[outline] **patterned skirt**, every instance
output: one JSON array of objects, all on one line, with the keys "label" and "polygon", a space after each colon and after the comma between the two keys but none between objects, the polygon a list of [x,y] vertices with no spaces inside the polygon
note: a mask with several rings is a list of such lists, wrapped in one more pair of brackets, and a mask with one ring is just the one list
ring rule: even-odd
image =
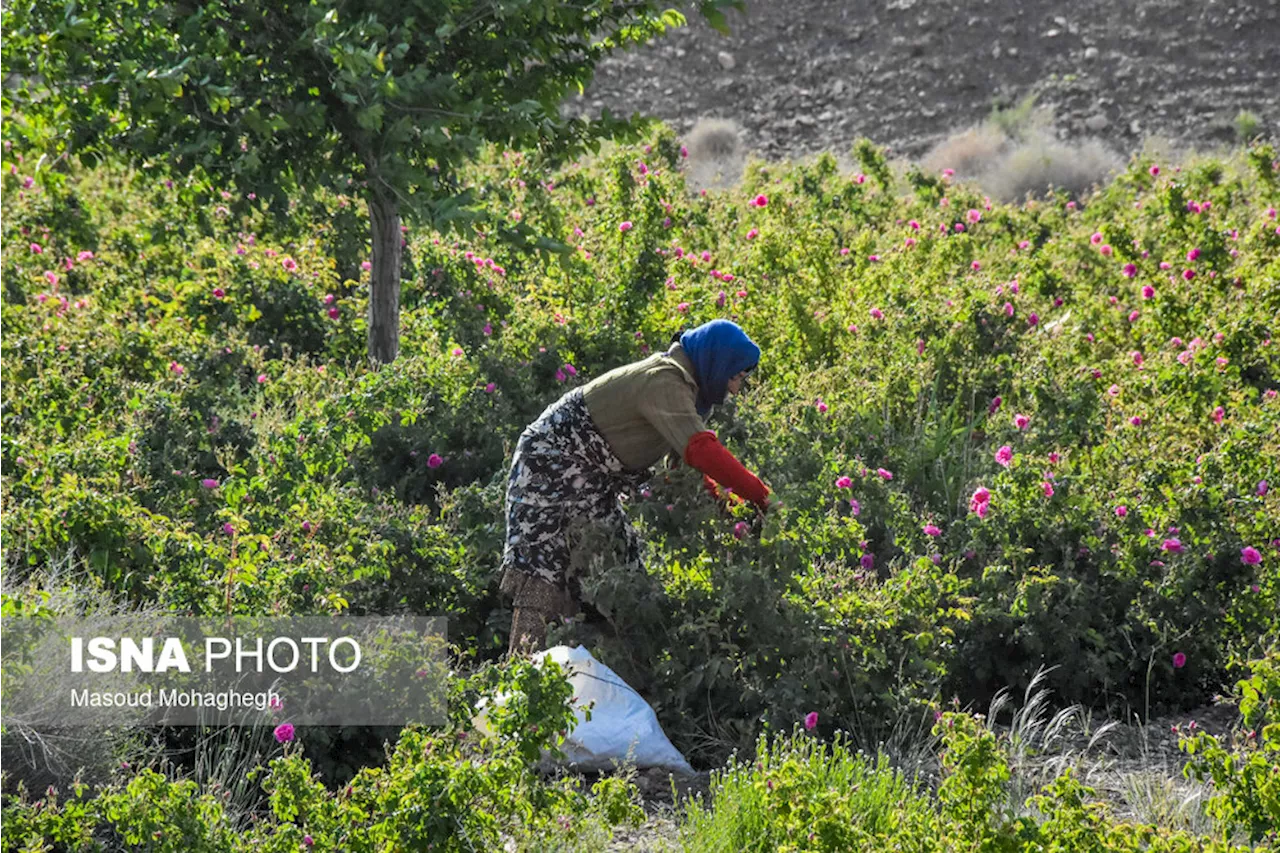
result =
[{"label": "patterned skirt", "polygon": [[[649,475],[648,470],[631,471],[618,459],[590,417],[581,389],[574,389],[552,404],[519,437],[509,475],[505,505],[507,532],[503,558],[502,590],[531,605],[530,594],[519,594],[525,586],[541,588],[546,595],[567,594],[578,563],[572,559],[581,548],[586,529],[603,530],[625,546],[625,562],[640,565],[640,539],[622,511],[621,492],[640,487]],[[572,603],[564,599],[544,605],[545,610],[572,610]],[[531,578],[545,583],[528,584]]]}]

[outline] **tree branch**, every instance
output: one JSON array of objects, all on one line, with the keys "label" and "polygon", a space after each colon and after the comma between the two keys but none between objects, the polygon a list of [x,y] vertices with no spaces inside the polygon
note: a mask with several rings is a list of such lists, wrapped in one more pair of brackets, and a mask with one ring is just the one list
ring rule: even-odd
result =
[{"label": "tree branch", "polygon": [[385,102],[388,109],[395,109],[402,112],[413,114],[435,115],[463,119],[471,119],[480,120],[492,117],[482,114],[477,116],[429,107],[416,107],[390,101]]}]

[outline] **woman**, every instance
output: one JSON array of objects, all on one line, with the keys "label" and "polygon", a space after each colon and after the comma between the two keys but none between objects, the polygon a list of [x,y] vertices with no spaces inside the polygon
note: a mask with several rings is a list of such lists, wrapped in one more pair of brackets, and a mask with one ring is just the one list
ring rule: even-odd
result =
[{"label": "woman", "polygon": [[540,649],[545,643],[547,621],[577,610],[567,584],[571,546],[568,525],[582,518],[607,521],[626,541],[628,562],[639,564],[640,544],[622,509],[618,494],[643,483],[650,467],[672,449],[701,473],[713,496],[716,482],[756,505],[760,512],[767,510],[769,489],[719,443],[704,421],[713,406],[724,401],[727,394],[738,393],[746,377],[759,363],[760,349],[738,325],[726,320],[715,320],[676,336],[668,350],[610,371],[582,387],[566,393],[521,434],[513,458],[506,499],[507,532],[501,589],[514,598],[510,651]]}]

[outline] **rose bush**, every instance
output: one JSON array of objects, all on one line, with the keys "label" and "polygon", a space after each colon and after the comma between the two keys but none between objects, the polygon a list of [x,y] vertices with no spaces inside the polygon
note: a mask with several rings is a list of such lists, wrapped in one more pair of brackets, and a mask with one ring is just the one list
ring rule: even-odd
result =
[{"label": "rose bush", "polygon": [[332,192],[275,210],[211,176],[179,183],[112,165],[36,164],[4,154],[3,303],[5,572],[36,575],[70,557],[124,596],[194,612],[427,611],[451,616],[451,637],[483,659],[504,649],[508,611],[496,592],[506,468],[517,436],[559,393],[664,346],[674,331],[722,315],[742,324],[766,353],[745,394],[711,421],[721,439],[771,484],[776,502],[759,537],[733,534],[742,517],[714,509],[689,470],[660,469],[629,511],[646,536],[646,572],[603,564],[587,586],[623,629],[600,653],[647,688],[678,746],[707,761],[752,743],[762,713],[786,719],[818,708],[824,726],[874,725],[938,693],[983,701],[1002,686],[1022,689],[1045,662],[1058,698],[1150,713],[1200,703],[1277,631],[1280,496],[1263,484],[1280,482],[1280,346],[1271,339],[1280,302],[1274,151],[1174,168],[1139,158],[1108,188],[1077,203],[994,204],[943,176],[896,177],[874,145],[858,146],[863,181],[842,174],[831,156],[806,165],[752,164],[738,189],[690,196],[679,171],[679,144],[663,129],[646,146],[611,148],[588,162],[555,165],[532,153],[494,153],[468,172],[490,222],[467,234],[407,230],[400,359],[377,372],[364,361],[368,276],[359,250],[334,228],[367,216],[355,198]]}]

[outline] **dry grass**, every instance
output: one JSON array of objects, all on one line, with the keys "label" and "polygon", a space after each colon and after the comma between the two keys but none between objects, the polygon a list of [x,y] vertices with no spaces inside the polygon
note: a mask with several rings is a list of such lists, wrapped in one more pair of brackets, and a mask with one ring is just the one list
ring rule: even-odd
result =
[{"label": "dry grass", "polygon": [[740,126],[733,121],[722,119],[702,119],[697,122],[686,137],[685,144],[688,150],[688,158],[685,165],[686,178],[690,189],[696,192],[703,189],[732,187],[740,180],[746,160],[746,153]]},{"label": "dry grass", "polygon": [[[75,684],[66,671],[49,661],[36,661],[27,677],[45,685],[42,693],[49,698],[49,707],[32,709],[32,718],[6,708],[4,733],[0,748],[7,781],[24,784],[30,790],[42,790],[50,784],[62,786],[76,777],[87,783],[105,783],[125,759],[135,764],[154,758],[159,752],[144,730],[127,724],[108,728],[58,727],[39,722],[52,716],[49,708]],[[49,592],[44,605],[59,619],[70,619],[77,625],[110,624],[117,627],[125,620],[148,633],[166,616],[165,609],[157,605],[139,608],[117,600],[84,566],[73,551],[50,563],[39,575],[18,581],[13,571],[5,571],[0,585],[5,593],[31,601],[37,589]],[[141,721],[146,709],[129,709]],[[19,590],[19,584],[30,584],[30,590]]]},{"label": "dry grass", "polygon": [[1178,165],[1183,163],[1191,150],[1167,137],[1156,134],[1151,134],[1144,137],[1139,152],[1141,156],[1150,158],[1163,164]]},{"label": "dry grass", "polygon": [[[1211,790],[1208,785],[1183,778],[1180,757],[1168,754],[1151,740],[1152,726],[1111,721],[1097,726],[1082,705],[1069,706],[1051,713],[1051,692],[1041,684],[1051,670],[1040,669],[1024,694],[1022,707],[1013,708],[1006,690],[993,698],[986,724],[1003,736],[1011,774],[1007,807],[1014,813],[1026,812],[1025,800],[1067,768],[1072,768],[1076,777],[1095,790],[1096,796],[1117,818],[1174,830],[1184,830],[1202,834],[1212,832],[1213,824],[1203,808]],[[1010,714],[1007,725],[1002,724],[1005,714]]]},{"label": "dry grass", "polygon": [[1089,138],[1074,142],[1059,141],[1045,131],[1032,131],[996,165],[978,178],[978,182],[990,196],[1008,202],[1018,202],[1028,195],[1039,196],[1051,188],[1064,191],[1074,197],[1080,197],[1095,186],[1104,184],[1114,174],[1124,168],[1124,160],[1098,140]]},{"label": "dry grass", "polygon": [[[988,727],[1004,736],[1010,771],[1008,807],[1015,812],[1024,812],[1026,800],[1068,768],[1073,768],[1084,783],[1089,784],[1094,768],[1093,756],[1099,752],[1119,723],[1110,722],[1095,728],[1090,714],[1079,704],[1052,711],[1052,690],[1042,685],[1054,668],[1041,667],[1026,688],[1021,707],[1013,707],[1009,690],[1002,690],[992,699],[986,719]],[[1007,727],[999,722],[1007,709],[1009,716]]]},{"label": "dry grass", "polygon": [[1118,817],[1173,830],[1182,830],[1204,835],[1214,830],[1213,822],[1205,812],[1204,805],[1211,792],[1207,785],[1180,780],[1171,770],[1155,768],[1123,773],[1121,777],[1123,808],[1115,810]]},{"label": "dry grass", "polygon": [[921,167],[935,174],[945,169],[954,169],[956,178],[976,183],[987,195],[1005,202],[1020,202],[1029,195],[1041,198],[1050,188],[1079,198],[1094,186],[1103,184],[1126,165],[1124,159],[1097,139],[1059,140],[1054,133],[1054,115],[1051,108],[1034,106],[1034,98],[1027,98],[1014,108],[995,112],[983,123],[952,135],[936,145],[923,157]]},{"label": "dry grass", "polygon": [[927,172],[936,174],[947,168],[953,169],[957,177],[964,180],[974,179],[996,166],[1005,155],[1013,142],[997,127],[989,123],[973,127],[951,136],[931,149],[921,161],[922,168]]}]

